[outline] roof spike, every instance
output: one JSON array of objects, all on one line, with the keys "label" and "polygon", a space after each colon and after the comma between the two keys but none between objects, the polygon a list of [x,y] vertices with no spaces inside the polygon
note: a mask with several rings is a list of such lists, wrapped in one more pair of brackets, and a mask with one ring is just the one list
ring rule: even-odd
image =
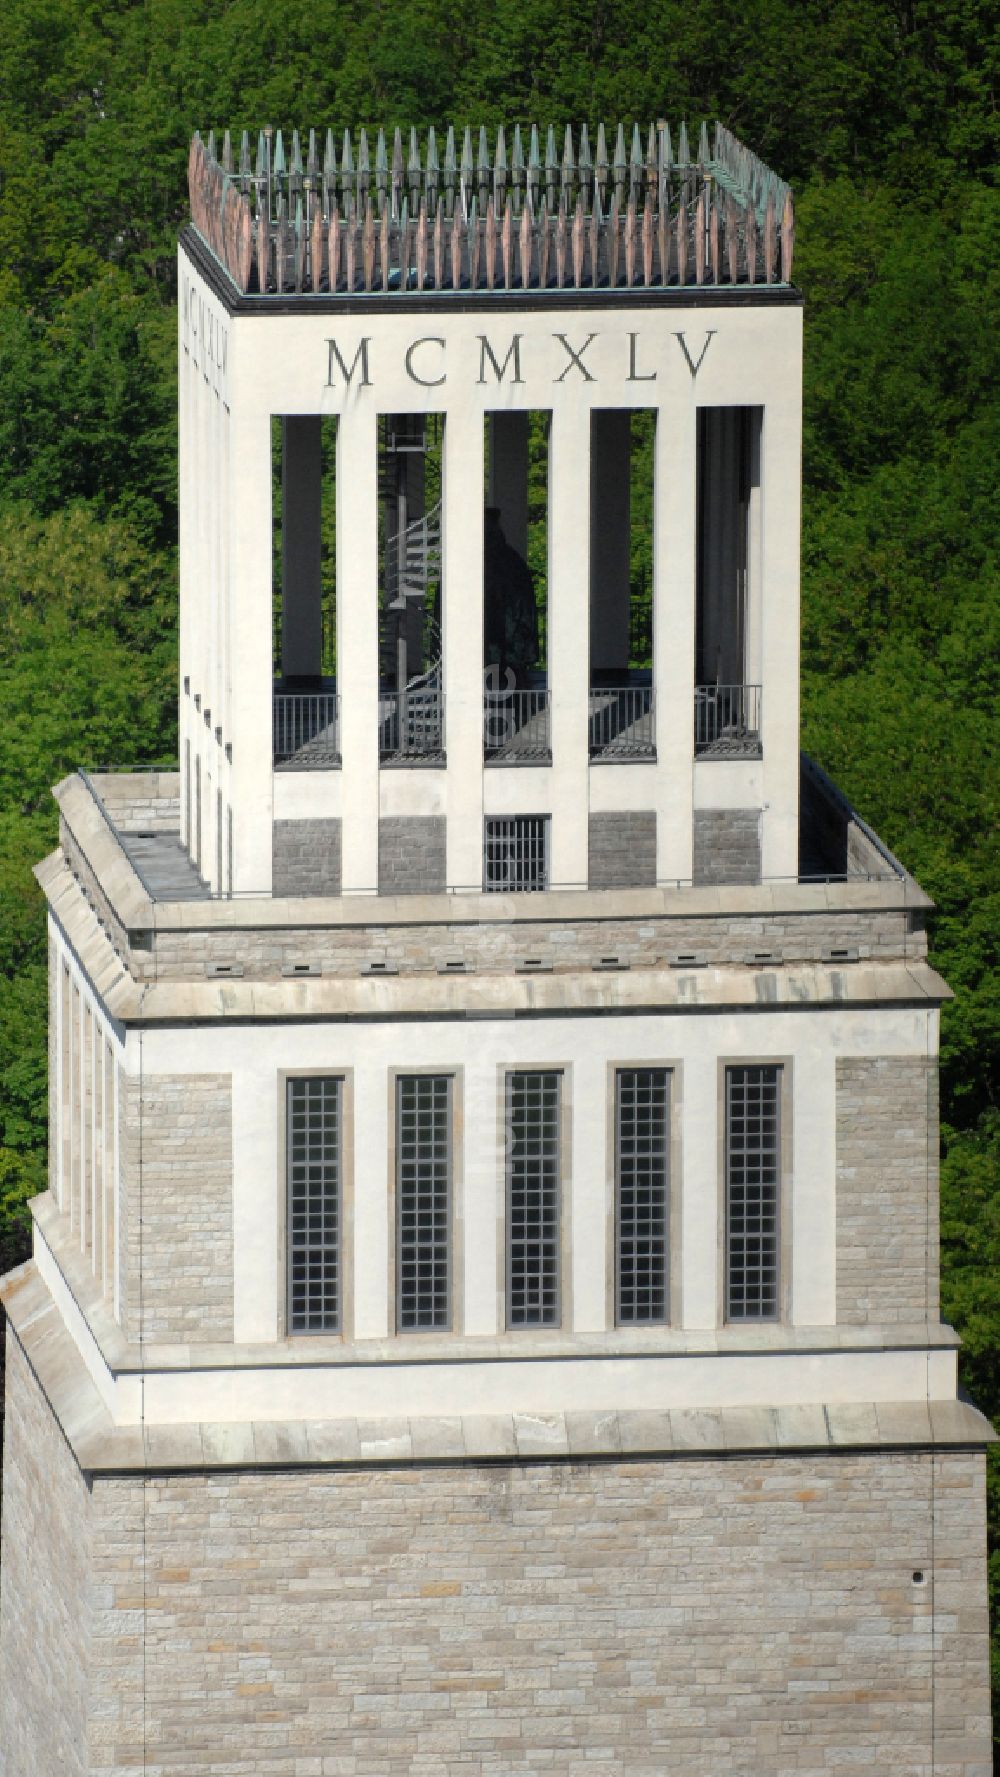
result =
[{"label": "roof spike", "polygon": [[423,172],[416,128],[411,126],[407,167],[409,182],[412,186],[414,174],[419,183]]},{"label": "roof spike", "polygon": [[318,178],[319,170],[318,154],[315,129],[310,129],[309,136],[306,169],[308,176],[314,180]]},{"label": "roof spike", "polygon": [[436,183],[440,170],[440,166],[434,126],[430,125],[428,134],[426,164],[428,176],[433,172]]},{"label": "roof spike", "polygon": [[710,155],[707,123],[703,120],[699,134],[698,159],[700,165],[704,166],[710,161]]},{"label": "roof spike", "polygon": [[375,161],[375,179],[377,191],[384,197],[388,186],[388,162],[384,130],[380,128],[377,135]]},{"label": "roof spike", "polygon": [[485,126],[480,126],[478,149],[478,170],[481,177],[484,171],[488,173],[490,169],[489,148],[487,133]]},{"label": "roof spike", "polygon": [[463,201],[467,208],[474,181],[474,160],[473,156],[471,128],[467,126],[464,133],[460,167],[460,186],[463,196]]},{"label": "roof spike", "polygon": [[619,169],[623,179],[627,167],[624,124],[619,122],[616,138],[613,166],[617,184]]},{"label": "roof spike", "polygon": [[520,125],[515,125],[512,150],[511,163],[512,171],[515,176],[515,183],[519,182],[517,177],[520,173],[522,183],[525,165]]},{"label": "roof spike", "polygon": [[259,131],[258,138],[255,172],[255,177],[262,181],[266,178],[267,170],[267,152],[264,131]]},{"label": "roof spike", "polygon": [[633,124],[630,159],[632,169],[641,168],[643,161],[641,136],[638,121]]},{"label": "roof spike", "polygon": [[661,144],[661,169],[662,173],[668,173],[673,163],[673,151],[670,127],[668,122],[664,122],[660,132]]},{"label": "roof spike", "polygon": [[224,133],[221,166],[226,173],[231,174],[233,170],[231,138],[228,128]]},{"label": "roof spike", "polygon": [[215,133],[213,128],[209,133],[206,149],[207,158],[211,161],[216,160],[216,154]]},{"label": "roof spike", "polygon": [[335,179],[337,167],[336,154],[332,130],[328,128],[325,143],[323,169],[324,182],[328,184]]},{"label": "roof spike", "polygon": [[565,129],[562,165],[565,174],[568,170],[571,176],[576,167],[572,126],[567,124]]},{"label": "roof spike", "polygon": [[302,160],[299,133],[296,128],[293,133],[290,165],[289,170],[292,175],[302,175]]},{"label": "roof spike", "polygon": [[578,162],[581,173],[585,168],[589,175],[592,171],[592,159],[587,126],[585,122],[581,129]]},{"label": "roof spike", "polygon": [[243,130],[241,138],[240,159],[239,168],[241,179],[249,178],[251,171],[251,161],[248,131]]},{"label": "roof spike", "polygon": [[690,153],[686,123],[682,119],[679,135],[677,161],[679,166],[688,166],[690,162]]},{"label": "roof spike", "polygon": [[286,172],[286,165],[282,134],[280,128],[276,133],[274,143],[272,169],[275,177],[280,177]]},{"label": "roof spike", "polygon": [[341,165],[342,173],[346,183],[353,175],[354,170],[353,147],[350,131],[345,129],[342,148]]},{"label": "roof spike", "polygon": [[647,178],[654,174],[658,164],[658,146],[656,126],[650,122],[648,133],[646,157]]},{"label": "roof spike", "polygon": [[547,209],[552,210],[556,207],[559,178],[559,172],[554,131],[550,124],[547,134],[545,153],[545,182]]}]

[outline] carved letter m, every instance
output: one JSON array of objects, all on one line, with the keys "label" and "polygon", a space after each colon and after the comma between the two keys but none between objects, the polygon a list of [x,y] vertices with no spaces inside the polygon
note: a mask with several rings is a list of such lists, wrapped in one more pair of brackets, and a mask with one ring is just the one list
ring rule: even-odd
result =
[{"label": "carved letter m", "polygon": [[360,386],[371,386],[371,379],[369,373],[368,347],[370,343],[370,335],[362,338],[350,367],[345,362],[337,343],[334,339],[329,339],[328,372],[327,386],[335,386],[334,367],[335,362],[339,369],[344,382],[349,386],[360,361],[361,369]]}]

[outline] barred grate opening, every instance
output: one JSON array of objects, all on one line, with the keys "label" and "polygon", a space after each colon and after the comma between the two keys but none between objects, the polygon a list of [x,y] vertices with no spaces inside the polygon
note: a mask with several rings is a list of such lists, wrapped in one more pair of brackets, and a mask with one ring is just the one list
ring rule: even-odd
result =
[{"label": "barred grate opening", "polygon": [[484,891],[489,892],[520,892],[543,891],[548,887],[547,866],[547,816],[519,816],[507,818],[487,818],[485,825],[484,858]]},{"label": "barred grate opening", "polygon": [[287,1142],[289,1330],[293,1333],[327,1333],[341,1330],[341,1080],[335,1077],[288,1079],[286,1093]]},{"label": "barred grate opening", "polygon": [[507,1324],[511,1327],[539,1327],[559,1325],[559,1182],[560,1160],[559,1123],[561,1077],[558,1072],[509,1072],[506,1085],[507,1211]]},{"label": "barred grate opening", "polygon": [[451,1112],[451,1080],[449,1076],[401,1076],[397,1081],[397,1323],[401,1331],[448,1329],[450,1317],[449,1251],[450,1237]]},{"label": "barred grate opening", "polygon": [[778,1311],[780,1116],[779,1094],[781,1069],[775,1066],[729,1067],[726,1074],[726,1170],[727,1318],[731,1320],[775,1319]]},{"label": "barred grate opening", "polygon": [[616,1077],[617,1324],[664,1324],[667,1318],[667,1250],[669,1105],[669,1075],[666,1069],[620,1069]]}]

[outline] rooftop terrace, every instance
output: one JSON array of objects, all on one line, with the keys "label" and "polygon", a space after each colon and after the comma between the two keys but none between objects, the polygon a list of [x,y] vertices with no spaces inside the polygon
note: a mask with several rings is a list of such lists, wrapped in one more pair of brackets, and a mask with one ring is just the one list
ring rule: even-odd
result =
[{"label": "rooftop terrace", "polygon": [[397,128],[390,147],[382,129],[371,146],[366,130],[344,133],[339,152],[329,129],[321,152],[315,130],[304,147],[296,130],[287,146],[281,131],[263,130],[253,151],[245,131],[237,153],[227,130],[219,148],[214,134],[193,137],[189,162],[191,216],[195,230],[240,293],[262,296],[349,296],[367,293],[602,290],[675,292],[703,288],[790,286],[795,237],[791,188],[721,124],[702,125],[693,151],[683,122],[675,146],[669,125],[660,120],[644,131],[619,125],[611,149],[602,123],[592,149],[588,128],[566,129],[560,154],[554,129],[488,133],[448,131],[442,150],[432,127],[423,140],[411,129],[407,149]]}]

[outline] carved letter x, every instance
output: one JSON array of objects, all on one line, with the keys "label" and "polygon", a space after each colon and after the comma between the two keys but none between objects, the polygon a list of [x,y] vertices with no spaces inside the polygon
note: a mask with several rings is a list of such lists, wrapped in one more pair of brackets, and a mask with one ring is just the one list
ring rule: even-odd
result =
[{"label": "carved letter x", "polygon": [[577,368],[587,382],[596,380],[582,362],[583,354],[598,335],[591,333],[578,351],[574,350],[563,333],[556,333],[552,336],[561,343],[569,355],[570,361],[559,376],[553,380],[558,383],[562,381],[572,368]]}]

